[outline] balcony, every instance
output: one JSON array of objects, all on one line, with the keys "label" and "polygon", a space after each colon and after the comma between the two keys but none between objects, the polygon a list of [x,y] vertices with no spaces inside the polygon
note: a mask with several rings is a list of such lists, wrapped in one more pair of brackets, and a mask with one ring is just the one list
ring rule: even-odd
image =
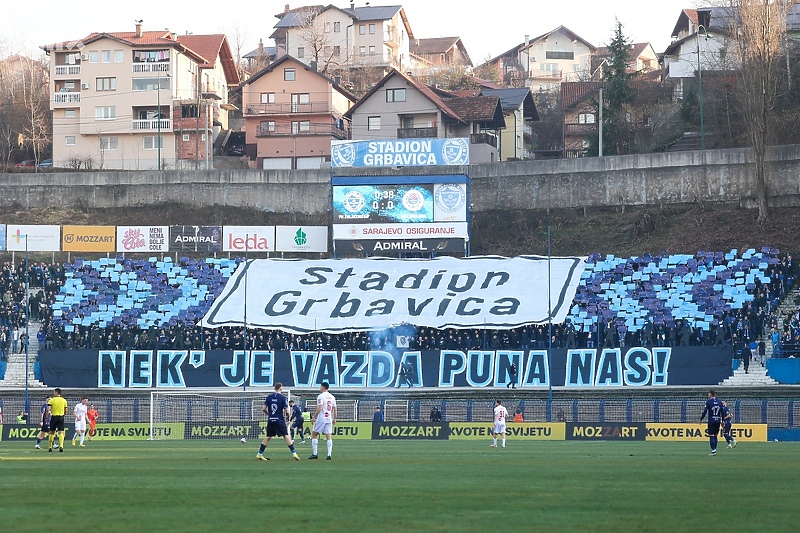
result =
[{"label": "balcony", "polygon": [[81,68],[80,65],[56,65],[55,68],[55,76],[80,75]]},{"label": "balcony", "polygon": [[81,92],[56,92],[53,97],[53,104],[69,104],[80,103],[81,99]]},{"label": "balcony", "polygon": [[141,119],[133,120],[131,128],[134,130],[154,131],[161,130],[172,130],[172,121],[169,119],[165,119]]},{"label": "balcony", "polygon": [[497,147],[497,140],[495,136],[485,133],[480,133],[476,134],[470,134],[470,144],[487,144],[495,148]]},{"label": "balcony", "polygon": [[597,131],[597,124],[595,123],[584,124],[576,123],[568,123],[564,125],[564,135],[583,135],[595,132]]},{"label": "balcony", "polygon": [[170,73],[170,62],[134,62],[132,66],[132,73],[144,73],[151,72]]},{"label": "balcony", "polygon": [[422,128],[397,128],[397,139],[416,138],[434,138],[438,137],[438,127],[426,127]]},{"label": "balcony", "polygon": [[523,127],[523,133],[525,136],[532,137],[533,132],[532,130],[532,126],[529,124],[524,124]]},{"label": "balcony", "polygon": [[384,31],[384,43],[389,46],[393,48],[399,48],[401,43],[399,33],[396,28],[392,27],[391,29]]},{"label": "balcony", "polygon": [[259,126],[256,131],[256,137],[275,137],[298,136],[328,136],[340,140],[348,139],[348,133],[347,129],[341,129],[333,125],[319,124],[312,124],[306,129],[298,129],[298,127],[287,124],[280,124],[272,127],[264,126]]},{"label": "balcony", "polygon": [[534,79],[561,79],[563,71],[559,70],[558,71],[544,70],[534,70],[529,71],[529,78]]},{"label": "balcony", "polygon": [[319,102],[301,103],[290,103],[248,104],[245,109],[245,115],[276,115],[299,114],[330,113],[333,111],[331,103],[324,101]]}]

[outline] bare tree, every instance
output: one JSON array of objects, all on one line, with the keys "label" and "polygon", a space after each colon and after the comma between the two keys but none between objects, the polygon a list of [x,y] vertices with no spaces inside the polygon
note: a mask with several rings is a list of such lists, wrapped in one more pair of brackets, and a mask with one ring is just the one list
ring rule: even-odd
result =
[{"label": "bare tree", "polygon": [[730,33],[740,63],[739,78],[736,89],[738,94],[743,123],[754,151],[755,165],[755,191],[758,208],[758,222],[763,224],[769,217],[767,168],[765,163],[767,146],[774,123],[772,113],[781,88],[783,78],[782,61],[786,39],[786,14],[792,3],[785,0],[730,0],[730,6],[736,15],[730,17],[732,27]]},{"label": "bare tree", "polygon": [[335,40],[331,22],[318,17],[319,11],[314,8],[308,8],[302,10],[298,15],[300,22],[299,28],[302,41],[309,50],[311,60],[316,62],[322,74],[327,74],[328,70],[335,68],[339,63],[334,47],[332,44]]}]

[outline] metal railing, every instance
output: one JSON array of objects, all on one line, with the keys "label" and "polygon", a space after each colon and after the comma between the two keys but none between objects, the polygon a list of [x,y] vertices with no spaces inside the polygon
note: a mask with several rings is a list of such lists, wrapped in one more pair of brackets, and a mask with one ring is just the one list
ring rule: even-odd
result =
[{"label": "metal railing", "polygon": [[172,121],[169,119],[137,119],[132,121],[132,130],[158,130],[159,128],[162,130],[172,130]]},{"label": "metal railing", "polygon": [[422,128],[397,128],[397,139],[414,138],[434,138],[438,137],[438,127],[426,127]]},{"label": "metal railing", "polygon": [[245,108],[245,115],[291,114],[331,113],[333,110],[330,102],[320,101],[321,102],[299,103],[260,103],[248,104]]},{"label": "metal railing", "polygon": [[54,98],[53,102],[57,104],[62,103],[79,103],[81,98],[81,92],[59,92],[54,94]]},{"label": "metal railing", "polygon": [[333,125],[316,124],[312,124],[306,129],[287,124],[277,124],[273,127],[259,126],[256,131],[256,137],[302,136],[313,135],[329,135],[338,139],[346,139],[348,135],[347,130],[339,128]]},{"label": "metal railing", "polygon": [[55,68],[55,76],[70,75],[80,75],[81,68],[80,65],[56,65]]},{"label": "metal railing", "polygon": [[497,140],[495,136],[490,134],[484,133],[480,133],[476,134],[470,134],[470,144],[487,144],[493,147],[497,148]]},{"label": "metal railing", "polygon": [[170,70],[170,62],[134,62],[132,66],[132,73],[159,72],[163,72],[168,73]]}]

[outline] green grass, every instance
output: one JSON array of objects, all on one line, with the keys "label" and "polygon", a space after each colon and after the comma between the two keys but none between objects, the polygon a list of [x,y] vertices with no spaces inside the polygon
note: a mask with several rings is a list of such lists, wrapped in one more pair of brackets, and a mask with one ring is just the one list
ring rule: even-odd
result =
[{"label": "green grass", "polygon": [[[0,530],[5,532],[48,531],[254,531],[503,531],[706,531],[717,527],[734,531],[796,531],[800,509],[800,447],[791,443],[741,443],[734,451],[721,447],[717,457],[707,457],[708,444],[689,443],[559,442],[509,442],[506,449],[490,449],[487,441],[335,441],[333,461],[307,461],[311,443],[297,446],[302,461],[294,462],[284,445],[273,440],[267,451],[268,463],[255,460],[258,442],[219,441],[91,442],[83,449],[68,446],[64,454],[33,449],[33,443],[0,442]],[[320,456],[326,452],[321,440]]]}]

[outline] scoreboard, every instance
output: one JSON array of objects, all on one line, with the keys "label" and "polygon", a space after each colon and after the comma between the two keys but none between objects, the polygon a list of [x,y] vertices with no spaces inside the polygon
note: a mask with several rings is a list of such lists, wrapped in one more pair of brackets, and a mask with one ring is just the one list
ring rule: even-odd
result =
[{"label": "scoreboard", "polygon": [[465,250],[469,237],[468,222],[469,209],[468,176],[460,175],[379,176],[333,176],[332,181],[332,220],[335,251],[338,243],[340,250],[362,250],[366,252],[391,251],[442,251]]}]

